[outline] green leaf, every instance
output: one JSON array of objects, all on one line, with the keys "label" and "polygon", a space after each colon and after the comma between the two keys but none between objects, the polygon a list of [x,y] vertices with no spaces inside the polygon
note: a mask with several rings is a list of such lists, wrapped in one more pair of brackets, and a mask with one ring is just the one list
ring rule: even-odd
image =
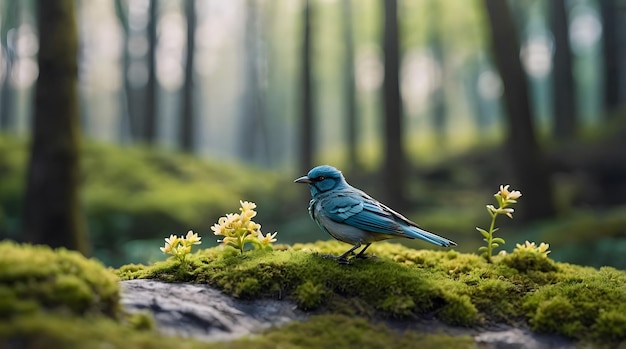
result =
[{"label": "green leaf", "polygon": [[500,229],[498,228],[494,228],[492,232],[492,234],[498,231]]},{"label": "green leaf", "polygon": [[476,230],[478,230],[485,238],[489,238],[490,234],[485,230],[481,228],[477,227],[476,226]]},{"label": "green leaf", "polygon": [[492,239],[492,242],[501,244],[505,244],[505,240],[499,237],[497,237]]},{"label": "green leaf", "polygon": [[488,251],[488,248],[484,246],[482,246],[477,250],[480,252],[484,252]]},{"label": "green leaf", "polygon": [[495,243],[492,243],[492,248],[499,247],[499,244]]}]

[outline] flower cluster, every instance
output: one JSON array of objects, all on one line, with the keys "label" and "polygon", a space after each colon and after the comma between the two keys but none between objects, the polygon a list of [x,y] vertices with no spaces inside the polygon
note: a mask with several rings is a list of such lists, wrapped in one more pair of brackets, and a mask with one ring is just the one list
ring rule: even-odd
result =
[{"label": "flower cluster", "polygon": [[516,244],[516,247],[513,252],[515,253],[524,252],[530,252],[536,254],[542,255],[543,257],[547,257],[547,256],[551,251],[547,249],[549,248],[549,244],[547,244],[543,242],[538,246],[533,242],[525,241],[525,243],[523,244]]},{"label": "flower cluster", "polygon": [[172,235],[171,234],[169,238],[165,238],[165,246],[160,248],[161,251],[167,254],[173,255],[182,262],[184,262],[187,254],[191,252],[192,245],[201,244],[201,238],[197,234],[190,230],[186,236],[182,236]]},{"label": "flower cluster", "polygon": [[243,252],[245,244],[249,242],[253,244],[255,248],[266,249],[272,249],[271,244],[276,241],[276,237],[277,233],[263,235],[260,224],[255,223],[252,219],[257,213],[255,212],[256,204],[252,202],[240,201],[241,208],[239,213],[226,214],[226,216],[219,218],[218,223],[214,224],[211,228],[215,235],[224,236],[223,240],[217,240],[224,246],[231,246]]},{"label": "flower cluster", "polygon": [[479,252],[483,252],[483,256],[491,263],[491,257],[493,253],[493,248],[497,247],[501,244],[505,244],[505,240],[498,237],[493,237],[493,234],[499,229],[494,227],[496,218],[500,214],[513,218],[514,209],[507,206],[517,203],[517,199],[522,195],[520,191],[513,190],[509,192],[509,185],[501,185],[499,191],[494,194],[498,204],[497,208],[493,205],[486,205],[487,210],[491,217],[492,218],[489,230],[487,230],[477,227],[476,228],[484,237],[483,241],[487,242],[486,246],[479,247]]},{"label": "flower cluster", "polygon": [[494,216],[498,214],[504,214],[513,219],[512,213],[514,212],[514,209],[507,206],[517,203],[517,199],[522,195],[520,191],[509,191],[509,185],[504,186],[500,185],[500,190],[496,193],[494,195],[500,207],[496,208],[492,205],[486,205],[490,215]]}]

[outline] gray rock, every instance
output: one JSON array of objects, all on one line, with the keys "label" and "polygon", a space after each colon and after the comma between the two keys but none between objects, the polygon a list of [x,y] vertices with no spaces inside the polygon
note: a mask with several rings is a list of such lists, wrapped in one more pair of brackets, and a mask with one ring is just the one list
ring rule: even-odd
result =
[{"label": "gray rock", "polygon": [[159,331],[168,335],[175,335],[211,341],[230,340],[254,333],[272,326],[280,326],[295,320],[303,321],[307,317],[303,312],[297,310],[292,302],[263,299],[259,300],[247,301],[234,299],[207,285],[182,283],[168,283],[151,280],[132,280],[121,282],[121,303],[128,312],[149,311],[153,315]]},{"label": "gray rock", "polygon": [[539,335],[526,330],[515,328],[508,328],[495,331],[484,331],[474,336],[476,342],[483,345],[488,348],[499,349],[572,349],[576,348],[576,344],[572,341],[563,338],[559,336],[545,335]]}]

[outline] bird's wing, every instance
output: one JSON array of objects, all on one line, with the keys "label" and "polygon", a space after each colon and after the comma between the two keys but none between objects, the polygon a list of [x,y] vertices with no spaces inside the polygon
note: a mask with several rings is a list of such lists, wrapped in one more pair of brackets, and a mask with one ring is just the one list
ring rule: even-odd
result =
[{"label": "bird's wing", "polygon": [[337,193],[326,198],[322,204],[322,208],[328,217],[334,221],[346,224],[368,231],[387,234],[403,234],[403,229],[394,219],[393,215],[389,212],[383,209],[378,203],[365,194],[360,192],[348,193]]}]

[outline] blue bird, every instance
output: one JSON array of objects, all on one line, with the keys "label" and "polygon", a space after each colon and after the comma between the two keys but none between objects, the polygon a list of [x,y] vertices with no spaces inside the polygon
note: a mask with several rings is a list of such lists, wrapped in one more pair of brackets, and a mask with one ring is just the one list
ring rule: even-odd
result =
[{"label": "blue bird", "polygon": [[366,246],[354,257],[363,258],[365,250],[374,242],[394,238],[420,239],[443,247],[456,246],[455,242],[426,231],[420,228],[416,224],[390,208],[374,199],[364,192],[349,185],[340,170],[328,165],[322,165],[311,169],[306,176],[298,178],[293,182],[309,184],[312,199],[309,204],[308,211],[311,217],[323,231],[340,241],[353,245],[349,250],[338,256],[324,256],[337,259],[341,263],[349,263],[347,256],[364,244]]}]

